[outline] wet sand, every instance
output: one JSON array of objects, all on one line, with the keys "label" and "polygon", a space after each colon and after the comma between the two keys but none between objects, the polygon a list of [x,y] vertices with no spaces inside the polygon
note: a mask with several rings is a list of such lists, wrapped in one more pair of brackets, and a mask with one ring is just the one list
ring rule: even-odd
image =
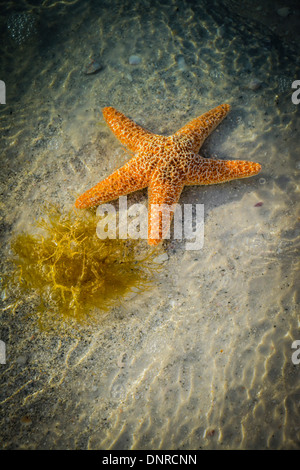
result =
[{"label": "wet sand", "polygon": [[[1,176],[1,230],[2,272],[7,271],[6,259],[12,234],[21,230],[30,230],[35,217],[41,217],[45,200],[67,211],[72,207],[77,196],[124,163],[129,156],[105,124],[100,110],[105,106],[113,106],[153,132],[169,135],[193,118],[224,102],[231,104],[233,110],[202,147],[203,156],[261,162],[262,170],[258,176],[221,185],[185,188],[179,203],[205,204],[204,247],[199,251],[185,251],[185,242],[173,241],[163,243],[167,258],[151,289],[127,299],[93,324],[82,324],[72,334],[62,325],[61,331],[41,331],[34,320],[36,306],[33,293],[12,308],[12,300],[2,289],[1,336],[7,347],[6,365],[1,365],[1,448],[12,449],[298,449],[300,444],[299,421],[300,365],[292,364],[292,341],[299,339],[299,173],[299,107],[291,102],[291,83],[300,77],[293,43],[251,16],[251,20],[226,6],[226,2],[142,1],[89,2],[79,1],[33,8],[22,3],[22,17],[7,1],[0,20],[1,40],[6,45],[1,59],[1,77],[7,88],[7,105],[0,106]],[[91,58],[98,58],[104,68],[92,76],[82,73]],[[147,190],[129,196],[129,202],[147,203]],[[141,59],[137,65],[129,63],[133,54]]]}]

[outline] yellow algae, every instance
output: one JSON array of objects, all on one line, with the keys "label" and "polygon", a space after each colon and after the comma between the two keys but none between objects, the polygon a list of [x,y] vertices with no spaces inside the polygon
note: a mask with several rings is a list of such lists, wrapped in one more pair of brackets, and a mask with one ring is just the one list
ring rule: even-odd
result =
[{"label": "yellow algae", "polygon": [[82,321],[95,312],[95,308],[105,311],[117,304],[131,291],[142,290],[148,287],[151,277],[158,266],[153,260],[153,256],[157,251],[142,250],[140,240],[98,239],[96,232],[97,220],[94,215],[88,212],[78,214],[73,210],[63,215],[57,208],[53,207],[47,212],[47,217],[38,221],[39,232],[34,234],[30,233],[21,233],[15,236],[11,242],[12,258],[15,268],[10,279],[10,286],[17,285],[20,296],[28,295],[32,291],[38,293],[40,300],[40,306],[38,312],[41,325],[49,325],[52,320],[71,320]]}]

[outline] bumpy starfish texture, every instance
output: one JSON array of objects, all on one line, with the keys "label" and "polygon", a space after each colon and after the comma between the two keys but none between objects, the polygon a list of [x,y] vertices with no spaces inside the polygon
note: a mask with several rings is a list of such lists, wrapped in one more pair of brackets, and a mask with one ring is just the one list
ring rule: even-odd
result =
[{"label": "bumpy starfish texture", "polygon": [[[163,221],[167,217],[169,226],[173,212],[165,209],[177,203],[185,185],[203,185],[221,183],[232,180],[256,175],[261,169],[261,164],[244,161],[231,161],[203,158],[198,153],[204,141],[229,112],[230,108],[229,104],[223,104],[194,119],[171,136],[163,136],[154,134],[146,130],[112,107],[107,107],[102,110],[105,120],[122,144],[135,154],[126,164],[80,196],[75,203],[76,208],[87,208],[107,202],[148,186],[148,244],[157,245],[163,238]],[[159,212],[153,209],[158,204],[163,209]]]}]

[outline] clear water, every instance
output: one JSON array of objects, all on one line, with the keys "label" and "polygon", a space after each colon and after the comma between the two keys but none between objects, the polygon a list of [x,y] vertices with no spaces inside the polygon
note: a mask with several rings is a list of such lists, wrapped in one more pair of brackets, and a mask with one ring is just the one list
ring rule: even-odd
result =
[{"label": "clear water", "polygon": [[[22,2],[18,11],[11,2],[1,2],[1,79],[6,82],[7,104],[0,106],[1,172],[1,230],[3,271],[11,233],[29,227],[34,217],[40,215],[44,200],[69,210],[77,196],[125,162],[128,156],[103,121],[101,107],[113,106],[155,133],[171,133],[193,118],[225,101],[231,104],[232,112],[202,147],[204,156],[255,161],[262,164],[262,172],[256,177],[215,186],[185,188],[179,202],[205,204],[205,239],[202,251],[186,251],[182,243],[168,242],[165,247],[168,258],[154,288],[125,301],[93,326],[81,325],[77,336],[40,331],[33,320],[35,307],[31,297],[23,298],[15,309],[2,291],[1,338],[7,345],[7,363],[0,365],[1,385],[0,446],[5,449],[294,449],[299,448],[300,365],[292,364],[292,341],[299,339],[299,170],[299,108],[291,102],[291,83],[300,77],[293,41],[280,36],[259,22],[260,10],[238,12],[235,2],[199,1],[104,1]],[[93,57],[104,67],[97,74],[87,76],[82,72]],[[131,196],[133,202],[147,202],[146,190]],[[280,23],[290,20],[271,10]],[[132,54],[141,58],[138,64],[129,64]]]}]

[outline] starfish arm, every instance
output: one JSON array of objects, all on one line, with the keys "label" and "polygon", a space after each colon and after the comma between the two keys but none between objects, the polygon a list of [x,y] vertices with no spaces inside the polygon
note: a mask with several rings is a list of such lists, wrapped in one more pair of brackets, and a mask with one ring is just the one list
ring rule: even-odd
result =
[{"label": "starfish arm", "polygon": [[123,145],[124,145],[130,150],[137,153],[141,150],[141,143],[144,148],[146,143],[151,142],[155,136],[154,134],[137,125],[134,121],[127,117],[123,114],[112,107],[105,107],[102,111],[105,119],[107,123],[113,132]]},{"label": "starfish arm", "polygon": [[230,180],[248,177],[258,174],[261,169],[261,165],[257,163],[245,161],[241,161],[217,160],[204,158],[199,155],[195,155],[189,159],[191,160],[187,166],[186,178],[185,185],[201,185],[222,183]]},{"label": "starfish arm", "polygon": [[230,105],[226,104],[222,104],[217,107],[194,119],[177,131],[174,135],[181,137],[186,137],[189,146],[189,150],[193,152],[197,153],[204,141],[210,134],[220,123],[225,117],[228,113],[230,109]]},{"label": "starfish arm", "polygon": [[169,231],[174,212],[172,205],[177,204],[184,186],[184,183],[181,177],[175,178],[171,181],[166,181],[162,171],[159,169],[153,176],[149,185],[148,202],[148,245],[157,245]]},{"label": "starfish arm", "polygon": [[81,195],[75,202],[75,207],[82,208],[92,207],[105,202],[111,201],[119,197],[130,193],[137,190],[145,188],[148,184],[149,176],[149,172],[145,171],[142,171],[140,159],[138,157],[134,157],[123,166],[114,172],[109,176]]}]

